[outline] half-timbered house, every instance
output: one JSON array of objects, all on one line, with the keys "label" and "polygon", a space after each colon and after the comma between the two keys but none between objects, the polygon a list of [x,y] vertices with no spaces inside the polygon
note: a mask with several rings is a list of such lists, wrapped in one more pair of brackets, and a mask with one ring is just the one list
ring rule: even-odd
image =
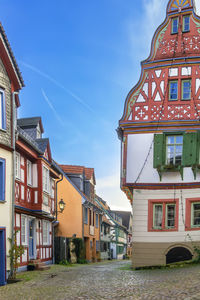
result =
[{"label": "half-timbered house", "polygon": [[52,233],[53,235],[52,223],[55,217],[55,180],[59,178],[59,171],[52,159],[49,139],[42,138],[43,130],[42,122],[40,117],[30,118],[20,119],[17,121],[18,127],[18,138],[16,142],[15,191],[15,230],[18,230],[17,237],[17,244],[24,246],[25,251],[20,260],[20,269],[27,268],[30,262],[38,266],[40,262],[51,263],[53,254],[52,250],[53,240]]},{"label": "half-timbered house", "polygon": [[20,106],[18,94],[20,90],[24,85],[22,77],[12,51],[4,30],[0,23],[0,285],[4,285],[11,269],[9,256],[10,243],[8,238],[12,239],[13,233],[13,206],[14,198],[13,194],[14,186],[13,184],[14,180],[13,176],[14,162],[15,134],[16,125],[15,121],[15,117],[17,114],[17,108]]},{"label": "half-timbered house", "polygon": [[200,244],[200,154],[200,54],[200,17],[196,15],[195,4],[194,0],[169,0],[167,7],[166,18],[156,31],[152,40],[150,56],[141,64],[142,69],[139,81],[127,96],[123,116],[119,123],[118,133],[122,144],[122,156],[121,185],[131,202],[133,207],[133,265],[137,267],[147,265],[155,265],[182,260],[191,259],[195,254],[193,246]]}]

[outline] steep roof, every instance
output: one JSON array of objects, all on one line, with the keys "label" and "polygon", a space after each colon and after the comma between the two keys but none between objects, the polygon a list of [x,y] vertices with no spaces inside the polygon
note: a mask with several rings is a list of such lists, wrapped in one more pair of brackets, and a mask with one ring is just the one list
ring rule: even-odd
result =
[{"label": "steep roof", "polygon": [[44,153],[49,143],[49,139],[47,138],[43,139],[37,139],[35,140],[38,145],[39,149],[43,152],[41,153]]},{"label": "steep roof", "polygon": [[122,225],[126,227],[127,229],[129,228],[129,224],[131,215],[131,212],[129,211],[119,211],[113,210],[111,211],[119,215],[122,219]]},{"label": "steep roof", "polygon": [[84,173],[87,180],[93,179],[91,178],[93,177],[94,179],[95,185],[96,183],[94,171],[94,168],[88,168],[83,166],[71,165],[60,165],[60,166],[66,174],[71,174],[84,175]]},{"label": "steep roof", "polygon": [[2,25],[2,23],[0,23],[0,33],[3,39],[3,41],[6,47],[10,57],[13,65],[15,69],[15,71],[18,77],[18,81],[19,80],[22,87],[26,86],[24,84],[24,83],[21,72],[20,71],[17,63],[12,50],[9,42],[4,29]]}]

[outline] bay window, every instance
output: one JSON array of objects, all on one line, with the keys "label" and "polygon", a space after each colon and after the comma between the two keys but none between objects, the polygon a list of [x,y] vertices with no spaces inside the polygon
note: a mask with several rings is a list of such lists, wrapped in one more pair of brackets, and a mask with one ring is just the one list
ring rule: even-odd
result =
[{"label": "bay window", "polygon": [[32,163],[31,162],[27,160],[27,183],[28,185],[32,185]]},{"label": "bay window", "polygon": [[49,177],[49,169],[47,167],[43,166],[43,191],[47,193],[49,193],[49,180],[50,182]]}]

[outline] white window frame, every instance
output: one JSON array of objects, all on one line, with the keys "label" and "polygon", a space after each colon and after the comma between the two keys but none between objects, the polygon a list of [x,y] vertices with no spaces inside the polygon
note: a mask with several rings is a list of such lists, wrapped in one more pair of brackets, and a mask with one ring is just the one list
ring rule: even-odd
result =
[{"label": "white window frame", "polygon": [[[176,204],[174,203],[167,203],[165,206],[165,214],[166,212],[165,219],[165,227],[166,229],[171,228],[169,229],[174,228],[175,228],[176,214]],[[174,206],[174,226],[168,226],[168,206]]]},{"label": "white window frame", "polygon": [[50,179],[49,174],[49,170],[44,164],[43,166],[43,170],[42,168],[43,176],[43,192],[47,192],[45,193],[49,194],[49,180],[50,182],[49,177]]},{"label": "white window frame", "polygon": [[27,184],[31,186],[32,186],[32,176],[33,178],[32,174],[33,170],[32,169],[32,164],[28,159],[27,162]]},{"label": "white window frame", "polygon": [[55,188],[55,182],[53,178],[50,178],[50,194],[51,198],[53,198],[54,200],[55,194],[55,189],[53,189],[53,186]]},{"label": "white window frame", "polygon": [[43,223],[42,233],[43,241],[43,245],[49,245],[50,238],[49,235],[49,222],[45,220],[43,220],[42,225]]},{"label": "white window frame", "polygon": [[[27,228],[27,216],[25,215],[21,215],[21,244],[23,245],[27,245],[27,239],[28,241],[27,236],[27,231],[28,233]],[[24,223],[23,225],[23,221],[24,219]]]},{"label": "white window frame", "polygon": [[0,129],[2,130],[6,130],[6,112],[5,97],[5,91],[2,89],[0,89]]},{"label": "white window frame", "polygon": [[163,203],[159,204],[160,203],[157,203],[153,204],[153,229],[162,229],[162,223],[161,226],[156,226],[155,223],[156,219],[155,221],[155,207],[157,206],[161,206],[162,208],[162,219],[163,217],[163,210],[164,206],[163,208]]},{"label": "white window frame", "polygon": [[21,178],[21,158],[20,154],[16,152],[16,158],[15,169],[16,167],[15,174],[16,178],[20,180]]}]

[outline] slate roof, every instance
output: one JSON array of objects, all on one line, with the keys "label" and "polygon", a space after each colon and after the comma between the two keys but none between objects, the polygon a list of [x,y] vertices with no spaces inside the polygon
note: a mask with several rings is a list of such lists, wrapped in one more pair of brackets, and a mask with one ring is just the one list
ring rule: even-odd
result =
[{"label": "slate roof", "polygon": [[12,50],[6,34],[4,29],[2,25],[2,23],[0,23],[0,32],[3,38],[4,42],[6,46],[10,56],[13,64],[15,68],[17,74],[21,83],[22,87],[26,86],[24,84],[24,83],[21,72],[20,71],[17,63]]},{"label": "slate roof", "polygon": [[60,165],[60,166],[66,174],[72,174],[83,175],[85,174],[86,179],[90,180],[92,177],[93,176],[94,176],[94,180],[96,185],[94,170],[94,168],[88,168],[83,166],[69,165]]},{"label": "slate roof", "polygon": [[35,127],[39,124],[37,123],[40,123],[40,125],[42,133],[44,132],[43,126],[42,124],[41,117],[32,117],[30,118],[22,118],[17,120],[17,122],[18,126],[19,126],[24,129],[26,128],[30,128]]},{"label": "slate roof", "polygon": [[38,145],[39,149],[43,152],[41,153],[44,153],[46,149],[49,142],[49,139],[47,138],[43,138],[45,139],[37,139],[35,140]]},{"label": "slate roof", "polygon": [[40,154],[42,154],[42,152],[39,147],[37,142],[33,139],[32,138],[29,134],[26,133],[23,129],[18,126],[17,128],[19,136],[34,149]]},{"label": "slate roof", "polygon": [[118,215],[122,218],[122,225],[126,227],[128,230],[129,226],[129,225],[131,213],[130,211],[120,211],[112,210],[112,212],[116,213]]}]

